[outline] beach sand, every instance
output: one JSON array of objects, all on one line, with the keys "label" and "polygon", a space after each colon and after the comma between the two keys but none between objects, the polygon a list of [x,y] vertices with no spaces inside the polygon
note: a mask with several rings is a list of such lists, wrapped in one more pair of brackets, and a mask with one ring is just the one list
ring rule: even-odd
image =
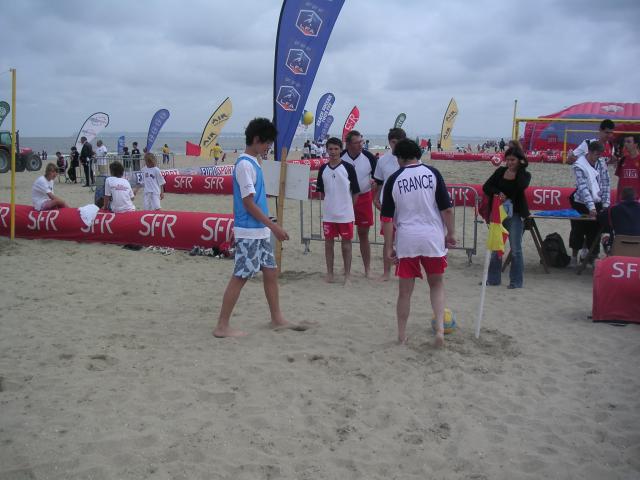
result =
[{"label": "beach sand", "polygon": [[[2,278],[0,297],[0,480],[45,479],[506,479],[640,479],[639,325],[620,327],[591,323],[592,269],[579,276],[567,269],[544,273],[528,233],[525,238],[525,289],[489,288],[480,340],[472,337],[482,274],[484,227],[479,228],[478,252],[470,266],[463,251],[451,251],[446,276],[447,305],[455,312],[460,329],[448,336],[445,350],[433,349],[426,282],[417,282],[408,329],[409,346],[396,346],[395,307],[397,280],[381,283],[363,278],[359,249],[354,246],[353,283],[349,288],[321,281],[325,270],[323,244],[314,241],[307,255],[300,242],[298,201],[286,203],[286,227],[291,237],[284,250],[284,271],[280,281],[282,310],[290,321],[317,321],[317,326],[305,332],[272,332],[267,328],[268,314],[260,278],[248,282],[232,318],[232,325],[251,334],[243,339],[215,340],[211,335],[233,262],[175,252],[170,255],[125,250],[115,245],[0,239]],[[166,195],[163,209],[231,212],[231,198],[191,195]],[[483,182],[495,168],[485,163],[434,162],[448,182]],[[567,166],[532,165],[534,185],[572,185]],[[59,183],[55,191],[75,207],[91,202],[93,194],[81,186]],[[17,173],[18,203],[30,205],[30,186],[39,173]],[[568,222],[540,221],[542,235],[558,230],[568,239]],[[0,201],[9,201],[9,174],[0,175]],[[373,274],[380,274],[382,248],[373,246]],[[178,164],[194,165],[193,159],[178,158]]]}]

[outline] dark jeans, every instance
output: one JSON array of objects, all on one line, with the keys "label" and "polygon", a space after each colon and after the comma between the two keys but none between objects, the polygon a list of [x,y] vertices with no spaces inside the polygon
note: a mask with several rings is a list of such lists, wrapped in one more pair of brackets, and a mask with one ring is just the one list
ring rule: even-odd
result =
[{"label": "dark jeans", "polygon": [[87,162],[83,164],[83,167],[85,175],[85,185],[94,184],[95,182],[92,166],[91,162]]},{"label": "dark jeans", "polygon": [[[571,249],[578,250],[585,248],[590,249],[597,237],[599,237],[600,228],[597,221],[575,220],[571,220],[571,228],[569,240],[569,245]],[[590,214],[586,205],[574,201],[572,197],[570,200],[572,208],[582,214]],[[598,241],[592,255],[598,256],[600,250],[600,246]],[[600,202],[595,204],[597,213],[602,210],[602,203]]]},{"label": "dark jeans", "polygon": [[[523,273],[524,267],[522,245],[522,240],[524,229],[523,219],[515,212],[512,217],[505,219],[504,224],[505,228],[509,231],[509,243],[512,257],[509,277],[511,286],[518,288],[523,288]],[[501,285],[502,258],[498,257],[497,253],[493,252],[491,258],[489,267],[487,283],[490,285]]]}]

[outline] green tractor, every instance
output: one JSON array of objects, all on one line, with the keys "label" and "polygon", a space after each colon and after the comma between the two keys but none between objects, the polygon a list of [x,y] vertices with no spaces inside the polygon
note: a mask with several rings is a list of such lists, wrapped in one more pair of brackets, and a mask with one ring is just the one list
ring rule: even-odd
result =
[{"label": "green tractor", "polygon": [[[21,148],[19,141],[19,133],[16,131],[16,172],[21,172],[25,170],[32,171],[37,171],[41,169],[42,163],[40,156],[30,148]],[[11,132],[7,131],[0,131],[0,173],[5,173],[11,169]]]}]

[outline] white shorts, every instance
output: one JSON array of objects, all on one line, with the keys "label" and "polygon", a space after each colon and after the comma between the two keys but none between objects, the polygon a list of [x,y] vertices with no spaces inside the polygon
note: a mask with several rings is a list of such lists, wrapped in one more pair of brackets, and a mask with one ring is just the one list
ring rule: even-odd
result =
[{"label": "white shorts", "polygon": [[160,198],[159,194],[153,193],[144,193],[143,202],[143,210],[161,210]]}]

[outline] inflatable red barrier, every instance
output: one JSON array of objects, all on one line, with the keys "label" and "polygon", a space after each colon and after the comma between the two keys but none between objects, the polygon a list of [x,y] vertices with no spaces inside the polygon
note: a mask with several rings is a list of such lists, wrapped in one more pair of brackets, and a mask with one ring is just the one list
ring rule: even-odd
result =
[{"label": "inflatable red barrier", "polygon": [[194,175],[166,175],[164,178],[166,182],[165,187],[165,192],[187,194],[191,193],[196,194],[216,194],[229,195],[233,193],[233,180],[232,176],[216,176]]},{"label": "inflatable red barrier", "polygon": [[640,258],[630,257],[614,256],[605,258],[596,262],[593,278],[593,306],[592,317],[594,322],[603,321],[619,321],[635,323],[640,323],[640,303],[637,299],[640,288]]},{"label": "inflatable red barrier", "polygon": [[[501,153],[475,153],[453,152],[431,152],[431,160],[473,161],[486,161],[490,162],[496,166],[503,162],[505,156]],[[562,156],[556,154],[548,155],[545,153],[534,153],[530,152],[526,154],[527,158],[530,163],[562,163]]]},{"label": "inflatable red barrier", "polygon": [[[194,246],[211,247],[218,247],[230,244],[233,240],[233,216],[229,214],[173,211],[140,211],[116,214],[100,211],[91,226],[87,227],[81,218],[78,209],[72,208],[39,212],[26,205],[16,205],[15,233],[18,238],[71,240],[82,242],[97,242],[117,244],[133,244],[147,246],[158,246],[189,250]],[[0,203],[0,236],[10,236],[10,204]]]}]

